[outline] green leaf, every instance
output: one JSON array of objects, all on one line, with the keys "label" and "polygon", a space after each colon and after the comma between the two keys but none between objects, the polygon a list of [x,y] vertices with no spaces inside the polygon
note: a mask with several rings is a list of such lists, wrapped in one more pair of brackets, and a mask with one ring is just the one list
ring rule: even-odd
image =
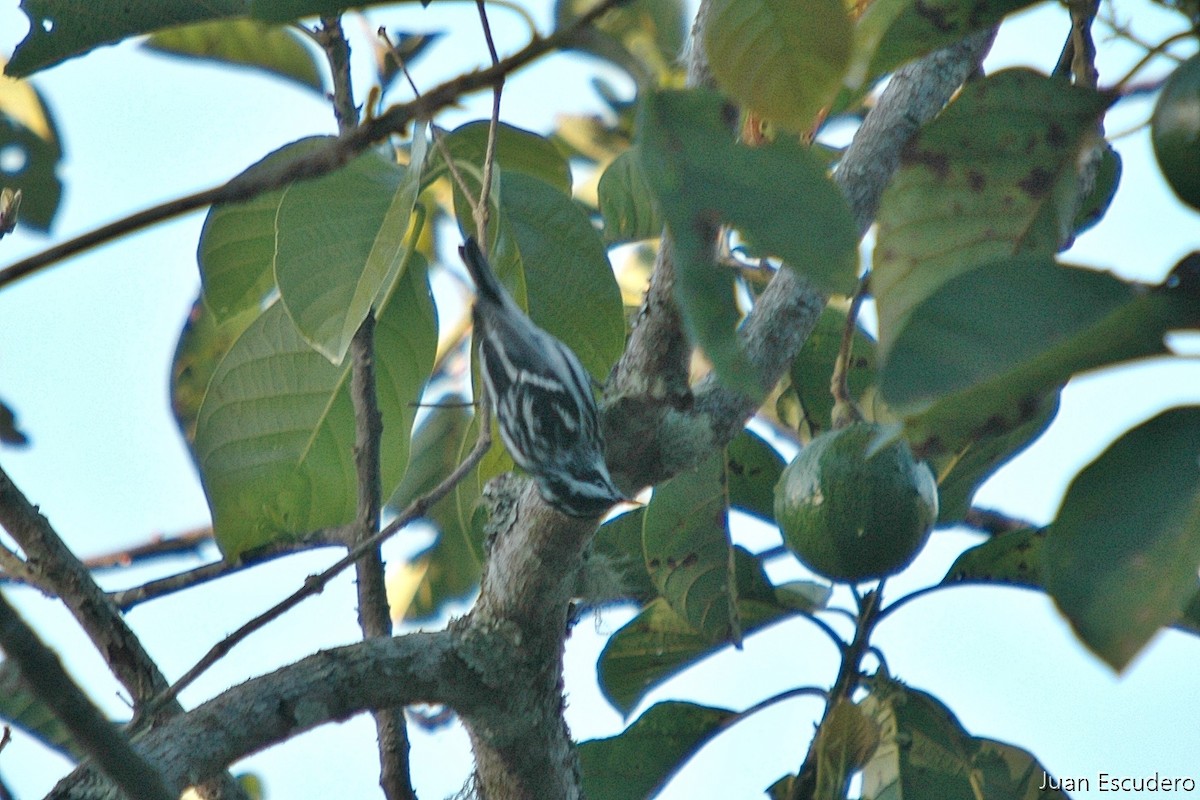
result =
[{"label": "green leaf", "polygon": [[77,763],[83,756],[65,725],[60,721],[51,708],[38,698],[36,694],[25,685],[18,667],[14,662],[0,659],[0,719],[14,726],[63,756]]},{"label": "green leaf", "polygon": [[[355,511],[354,421],[349,389],[349,364],[335,366],[307,345],[278,302],[270,307],[239,337],[214,373],[197,420],[195,450],[219,545],[228,558],[270,542],[349,522]],[[431,369],[436,343],[436,320],[422,262],[415,255],[393,297],[379,313],[375,336],[377,392],[383,421],[382,486],[389,495],[404,473],[415,406]]]},{"label": "green leaf", "polygon": [[958,42],[971,33],[991,27],[1008,14],[1033,4],[1033,0],[875,0],[866,9],[855,28],[855,64],[851,73],[853,86],[861,86],[893,70],[904,62]]},{"label": "green leaf", "polygon": [[[376,5],[403,3],[407,0],[247,0],[243,0],[247,8],[245,13],[263,21],[280,23],[293,21],[306,17],[335,16],[348,9],[358,9]],[[432,0],[419,0],[424,7]]]},{"label": "green leaf", "polygon": [[706,233],[722,223],[733,225],[754,250],[778,256],[825,291],[846,293],[854,288],[858,233],[842,195],[828,177],[820,158],[796,145],[781,143],[753,149],[733,143],[725,103],[714,93],[694,90],[649,93],[644,99],[639,121],[640,166],[675,240],[675,294],[691,337],[704,349],[724,383],[755,395],[762,394],[754,371],[748,363],[734,331],[740,316],[734,297],[732,273],[713,264],[706,255],[712,244]]},{"label": "green leaf", "polygon": [[1072,236],[1077,203],[1079,157],[1097,143],[1098,123],[1113,97],[1024,70],[1006,70],[967,85],[959,98],[921,132],[903,154],[901,166],[881,200],[871,286],[877,300],[881,354],[889,353],[913,309],[949,280],[978,265],[1025,251],[1053,253]]},{"label": "green leaf", "polygon": [[1073,229],[1077,235],[1095,226],[1107,212],[1115,197],[1123,171],[1123,163],[1119,154],[1109,143],[1104,142],[1093,184],[1090,190],[1082,200],[1076,213]]},{"label": "green leaf", "polygon": [[[284,306],[308,344],[334,363],[340,363],[365,315],[394,282],[410,246],[408,240],[409,224],[420,182],[419,167],[405,169],[376,151],[368,151],[337,171],[317,179],[293,183],[283,191],[274,222],[275,236],[274,272]],[[424,157],[425,141],[422,135],[414,138],[413,164],[420,165]]]},{"label": "green leaf", "polygon": [[194,457],[195,424],[208,386],[217,366],[238,338],[260,314],[259,309],[251,307],[221,322],[217,321],[214,313],[205,305],[202,296],[197,298],[181,331],[172,362],[170,394],[173,414],[181,433]]},{"label": "green leaf", "polygon": [[1046,588],[1083,642],[1113,668],[1120,672],[1161,627],[1178,619],[1196,593],[1197,570],[1200,565],[1200,406],[1171,409],[1126,433],[1073,479],[1046,539],[1044,566]]},{"label": "green leaf", "polygon": [[662,235],[663,222],[652,192],[641,170],[639,149],[635,146],[618,155],[608,166],[600,178],[597,189],[599,209],[604,221],[603,235],[606,243],[613,244],[656,238]]},{"label": "green leaf", "polygon": [[870,679],[871,691],[860,705],[873,720],[881,735],[879,746],[863,770],[863,797],[895,800],[937,798],[941,800],[979,800],[983,798],[1021,798],[1025,800],[1067,800],[1067,795],[1058,790],[1040,788],[1048,772],[1029,752],[1004,743],[970,735],[947,707],[930,694],[904,686],[881,675]]},{"label": "green leaf", "polygon": [[[538,178],[519,172],[504,172],[500,184],[500,234],[492,261],[500,278],[509,283],[515,297],[526,302],[527,312],[533,321],[569,346],[595,378],[606,376],[625,346],[625,318],[620,293],[604,246],[584,210],[568,196]],[[514,287],[511,276],[521,276]]]},{"label": "green leaf", "polygon": [[[726,642],[715,642],[697,631],[661,597],[649,602],[640,614],[611,636],[597,663],[600,687],[606,698],[621,713],[628,714],[651,690],[695,663],[725,648]],[[760,563],[742,548],[736,546],[733,550],[738,589],[738,614],[744,634],[748,635],[799,612],[810,612],[824,606],[830,595],[829,586],[800,582],[772,588]]]},{"label": "green leaf", "polygon": [[[393,617],[410,623],[430,621],[440,613],[447,603],[463,599],[476,590],[480,576],[482,543],[472,539],[472,530],[463,528],[459,523],[451,497],[442,499],[428,511],[427,520],[437,527],[437,540],[426,549],[415,555],[388,577],[388,595]],[[437,401],[414,431],[408,466],[403,479],[387,506],[398,511],[445,479],[458,464],[458,448],[446,445],[462,443],[470,427],[471,413],[460,395],[445,395]]]},{"label": "green leaf", "polygon": [[[58,209],[62,193],[62,184],[55,172],[63,156],[54,119],[38,91],[28,81],[0,79],[0,152],[5,153],[6,161],[20,161],[16,169],[0,168],[0,188],[22,192],[17,224],[25,228],[47,233]],[[0,225],[0,238],[2,238],[4,225]]]},{"label": "green leaf", "polygon": [[813,127],[819,111],[833,102],[851,58],[852,26],[846,7],[840,0],[713,0],[704,32],[705,49],[716,84],[739,104],[783,129],[805,131]]},{"label": "green leaf", "polygon": [[[620,597],[635,600],[640,606],[657,596],[657,589],[646,568],[642,540],[644,521],[644,508],[637,508],[606,521],[596,533],[589,556],[589,570],[596,568],[596,561],[601,561],[599,568],[608,570],[619,583]],[[607,598],[590,593],[584,596],[588,601],[599,602]]]},{"label": "green leaf", "polygon": [[[1060,392],[1055,390],[1029,399],[1022,399],[1014,406],[1000,406],[986,401],[999,398],[986,398],[983,403],[976,403],[975,399],[985,399],[978,393],[967,393],[973,399],[961,403],[957,397],[936,403],[930,410],[905,423],[905,434],[920,457],[928,461],[939,481],[939,526],[951,525],[962,520],[970,508],[977,489],[1004,465],[1040,437],[1054,419],[1059,409]],[[961,424],[964,419],[977,424],[964,432]]]},{"label": "green leaf", "polygon": [[[822,312],[815,327],[792,363],[790,370],[792,386],[800,403],[807,431],[811,438],[830,428],[833,403],[830,385],[834,364],[838,355],[847,319],[846,307],[831,303]],[[874,339],[862,329],[859,324],[855,328],[851,362],[848,367],[848,385],[851,397],[861,402],[876,379],[876,347]]]},{"label": "green leaf", "polygon": [[23,77],[89,51],[100,45],[118,42],[127,38],[161,29],[198,22],[243,16],[248,8],[247,0],[208,0],[202,3],[167,3],[155,0],[22,0],[21,9],[29,19],[30,31],[17,47],[5,73],[13,77]]},{"label": "green leaf", "polygon": [[884,362],[880,381],[884,398],[892,410],[912,417],[945,396],[984,390],[992,399],[1006,398],[1006,405],[1017,406],[1023,398],[1040,396],[1063,383],[1073,374],[1128,360],[1168,352],[1163,340],[1166,331],[1191,324],[1199,319],[1192,296],[1181,290],[1130,285],[1106,273],[1059,265],[1049,256],[1028,255],[985,264],[955,277],[917,307]]},{"label": "green leaf", "polygon": [[[574,47],[608,60],[627,70],[642,84],[661,85],[676,68],[677,60],[683,48],[687,22],[684,4],[681,0],[631,0],[620,4],[597,20],[594,25],[584,30],[572,43]],[[561,31],[594,5],[593,0],[555,0],[555,28]]]},{"label": "green leaf", "polygon": [[1025,528],[1015,531],[1002,533],[964,551],[951,566],[942,580],[942,584],[973,583],[996,583],[1034,589],[1043,589],[1042,564],[1046,529]]},{"label": "green leaf", "polygon": [[774,520],[774,488],[779,479],[785,463],[781,456],[759,436],[745,428],[726,446],[726,470],[728,478],[729,505],[755,515],[765,520]]},{"label": "green leaf", "polygon": [[257,68],[323,94],[324,87],[318,62],[299,34],[290,29],[269,25],[250,19],[228,19],[170,28],[153,34],[142,45],[166,54],[209,60],[227,64]]},{"label": "green leaf", "polygon": [[880,733],[874,722],[867,717],[861,706],[844,698],[838,700],[822,721],[816,734],[813,746],[816,764],[816,787],[813,793],[813,798],[842,798],[846,796],[850,778],[860,770],[878,746]]},{"label": "green leaf", "polygon": [[[517,172],[540,179],[567,195],[571,194],[572,182],[570,166],[559,150],[546,138],[527,130],[501,123],[497,128],[495,160],[505,173]],[[460,169],[467,168],[463,176],[476,192],[479,185],[485,156],[489,122],[482,120],[467,123],[444,135],[443,143]],[[432,162],[426,171],[424,185],[449,174],[440,148],[433,150]]]},{"label": "green leaf", "polygon": [[729,710],[676,701],[667,701],[653,706],[623,732],[614,737],[587,741],[578,745],[583,788],[590,800],[642,800],[655,796],[689,759],[706,743],[737,718],[737,714]]},{"label": "green leaf", "polygon": [[[276,241],[275,221],[286,187],[258,195],[245,202],[216,205],[210,209],[202,230],[197,254],[205,301],[219,322],[250,308],[259,308],[267,295],[275,286],[274,264]],[[323,148],[334,141],[333,137],[311,137],[283,146],[248,168],[235,179],[252,182],[260,177],[286,171],[289,164]]]},{"label": "green leaf", "polygon": [[696,468],[684,472],[657,487],[645,512],[643,539],[647,569],[659,592],[694,629],[713,641],[731,641],[740,645],[741,630],[735,609],[736,595],[733,577],[733,554],[728,527],[727,475],[724,454],[718,453]]}]

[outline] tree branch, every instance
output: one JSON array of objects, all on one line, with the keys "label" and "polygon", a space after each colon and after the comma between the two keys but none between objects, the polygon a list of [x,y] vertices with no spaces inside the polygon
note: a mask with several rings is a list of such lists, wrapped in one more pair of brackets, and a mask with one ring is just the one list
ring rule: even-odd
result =
[{"label": "tree branch", "polygon": [[323,148],[284,164],[272,171],[259,170],[250,178],[239,176],[222,185],[151,207],[38,253],[0,270],[0,289],[42,269],[99,245],[149,226],[213,204],[242,202],[295,181],[319,177],[340,168],[373,144],[395,133],[403,132],[413,120],[431,118],[439,111],[458,102],[462,96],[504,81],[508,75],[551,51],[571,45],[584,30],[607,11],[627,0],[602,0],[568,26],[546,37],[536,36],[522,49],[491,67],[463,74],[445,82],[410,102],[393,106],[382,114],[367,121]]},{"label": "tree branch", "polygon": [[18,666],[25,682],[41,701],[45,703],[70,732],[76,745],[132,800],[174,800],[179,792],[169,792],[161,776],[130,744],[70,678],[58,658],[20,617],[4,596],[0,593],[0,647]]},{"label": "tree branch", "polygon": [[[326,723],[345,720],[359,713],[417,703],[446,704],[470,711],[494,702],[494,690],[482,684],[477,673],[459,656],[457,638],[447,631],[368,640],[316,654],[232,688],[191,711],[168,720],[141,735],[136,742],[144,757],[159,767],[173,795],[242,758]],[[82,766],[58,783],[46,800],[116,800],[113,786]]]},{"label": "tree branch", "polygon": [[116,606],[94,581],[89,573],[54,530],[48,521],[23,495],[4,470],[0,468],[0,522],[26,554],[26,563],[37,575],[36,582],[54,592],[73,614],[113,673],[130,694],[136,708],[167,687],[167,681],[124,620]]}]

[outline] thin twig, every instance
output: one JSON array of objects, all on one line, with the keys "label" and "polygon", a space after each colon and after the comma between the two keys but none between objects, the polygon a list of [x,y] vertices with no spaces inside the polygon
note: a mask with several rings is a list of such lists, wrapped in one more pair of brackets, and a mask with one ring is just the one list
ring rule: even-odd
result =
[{"label": "thin twig", "polygon": [[142,757],[122,734],[91,701],[67,674],[56,654],[46,646],[0,593],[0,646],[7,657],[17,664],[26,683],[42,702],[49,706],[55,716],[70,732],[76,745],[132,800],[173,800],[177,795],[169,790],[161,774]]},{"label": "thin twig", "polygon": [[415,120],[431,118],[436,112],[458,102],[463,95],[502,82],[507,75],[553,50],[571,45],[584,29],[609,10],[628,0],[602,0],[590,10],[565,27],[548,36],[534,38],[522,49],[491,67],[463,74],[441,84],[420,98],[394,106],[323,148],[283,165],[278,170],[257,172],[252,178],[237,177],[222,185],[145,209],[0,269],[0,288],[83,251],[162,221],[215,204],[245,201],[298,180],[316,178],[336,170],[375,143],[404,130]]},{"label": "thin twig", "polygon": [[[878,620],[882,596],[881,589],[866,592],[859,599],[859,609],[855,635],[843,652],[838,674],[826,700],[826,705],[818,731],[841,698],[849,699],[861,679],[861,663],[870,646],[870,637]],[[813,738],[800,769],[792,785],[790,800],[811,800],[816,784],[816,747],[819,733]]]},{"label": "thin twig", "polygon": [[379,545],[413,520],[425,515],[431,507],[448,494],[455,485],[479,462],[491,443],[489,415],[486,406],[480,409],[480,434],[472,450],[451,474],[435,487],[409,504],[401,514],[378,533],[358,544],[342,558],[318,575],[310,576],[298,590],[266,611],[246,623],[212,647],[203,658],[161,695],[149,704],[146,712],[136,717],[130,726],[136,731],[153,715],[154,709],[174,700],[180,692],[243,640],[307,598],[320,593],[329,582],[368,551]]},{"label": "thin twig", "polygon": [[[493,100],[483,166],[482,186],[478,203],[473,210],[477,239],[486,250],[487,244],[487,228],[490,216],[489,202],[495,155],[495,150],[504,80],[493,83]],[[499,60],[486,10],[485,0],[475,0],[493,68],[499,64]]]},{"label": "thin twig", "polygon": [[[349,548],[370,538],[379,531],[381,508],[380,452],[383,427],[378,401],[375,368],[375,312],[370,309],[351,339],[349,351],[351,359],[351,397],[355,422],[354,462],[357,487],[356,519],[346,543]],[[387,708],[374,711],[380,760],[380,785],[387,800],[415,800],[409,760],[410,749],[403,708]],[[359,124],[359,113],[354,100],[349,57],[351,52],[338,16],[323,17],[318,39],[329,63],[334,90],[332,97],[339,133],[344,135]],[[364,639],[390,636],[392,631],[382,556],[378,545],[363,553],[355,565],[360,629]]]}]

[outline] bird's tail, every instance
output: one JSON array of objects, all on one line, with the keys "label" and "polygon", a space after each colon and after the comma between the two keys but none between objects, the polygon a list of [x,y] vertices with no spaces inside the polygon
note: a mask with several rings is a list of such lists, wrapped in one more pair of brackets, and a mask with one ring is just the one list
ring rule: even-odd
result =
[{"label": "bird's tail", "polygon": [[468,235],[463,246],[459,248],[460,255],[470,274],[476,286],[477,295],[498,303],[502,304],[507,294],[495,275],[483,252],[474,238]]}]

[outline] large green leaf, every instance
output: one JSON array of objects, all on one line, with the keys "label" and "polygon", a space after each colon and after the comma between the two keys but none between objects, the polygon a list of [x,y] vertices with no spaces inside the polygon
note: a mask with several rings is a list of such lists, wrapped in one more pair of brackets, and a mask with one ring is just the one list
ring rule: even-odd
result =
[{"label": "large green leaf", "polygon": [[[847,320],[847,309],[831,302],[822,312],[816,325],[792,363],[790,370],[790,378],[799,403],[808,435],[813,437],[830,428],[834,403],[831,391],[831,379],[834,365],[840,351],[841,341]],[[856,324],[854,333],[852,354],[847,369],[847,383],[851,397],[857,401],[862,401],[876,380],[876,347],[874,339]]]},{"label": "large green leaf", "polygon": [[[388,594],[393,616],[408,622],[428,621],[440,613],[447,603],[465,598],[478,586],[481,568],[481,543],[472,539],[473,530],[464,528],[459,524],[452,497],[445,497],[429,510],[426,519],[437,528],[437,539],[432,545],[411,557],[399,571],[388,576]],[[460,395],[446,395],[439,399],[414,431],[408,467],[403,480],[387,505],[399,511],[445,479],[458,464],[458,444],[463,441],[470,426],[471,414]]]},{"label": "large green leaf", "polygon": [[196,299],[181,331],[172,361],[170,392],[172,412],[189,449],[193,448],[196,421],[210,381],[219,363],[241,335],[260,314],[258,308],[248,307],[238,314],[218,323],[215,313],[203,302],[202,296]]},{"label": "large green leaf", "polygon": [[957,42],[973,32],[993,26],[1008,14],[1033,4],[1036,0],[876,0],[869,4],[855,27],[855,63],[852,73],[853,85],[860,86],[892,70],[904,62]]},{"label": "large green leaf", "polygon": [[168,54],[204,59],[227,64],[257,68],[318,92],[323,92],[323,82],[318,61],[301,36],[293,30],[248,19],[227,19],[171,28],[152,34],[142,46]]},{"label": "large green leaf", "polygon": [[729,501],[730,506],[755,515],[765,520],[774,520],[774,488],[782,472],[785,461],[763,438],[745,428],[726,447],[726,465]]},{"label": "large green leaf", "polygon": [[1200,406],[1169,410],[1125,434],[1073,480],[1045,542],[1044,575],[1046,588],[1084,643],[1116,670],[1122,670],[1160,628],[1178,619],[1196,593],[1197,570],[1200,566]]},{"label": "large green leaf", "polygon": [[[611,11],[601,17],[573,43],[574,47],[606,59],[626,69],[640,82],[653,86],[662,84],[675,69],[686,31],[686,15],[683,0],[631,0],[619,4]],[[555,0],[555,28],[565,28],[594,5],[593,0]]]},{"label": "large green leaf", "polygon": [[578,746],[583,789],[591,800],[644,800],[655,796],[684,764],[707,742],[738,717],[730,710],[674,701],[655,704],[622,733],[610,738],[585,741]]},{"label": "large green leaf", "polygon": [[[285,188],[258,195],[245,202],[216,205],[210,209],[201,232],[197,255],[206,304],[220,323],[249,308],[258,308],[275,284],[274,265],[276,242],[275,220]],[[286,145],[268,155],[241,173],[237,179],[252,181],[258,176],[273,174],[286,169],[291,161],[302,158],[330,144],[333,137],[309,137]]]},{"label": "large green leaf", "polygon": [[528,314],[540,326],[569,346],[579,357],[585,368],[597,379],[605,377],[623,350],[625,339],[625,320],[621,297],[605,248],[584,210],[567,195],[536,177],[520,172],[504,172],[500,182],[500,233],[492,261],[502,279],[508,282],[515,296],[525,301]]},{"label": "large green leaf", "polygon": [[89,51],[100,45],[117,42],[129,37],[173,26],[245,15],[249,8],[249,0],[208,0],[204,2],[165,3],[159,0],[22,0],[21,8],[30,21],[29,32],[16,49],[12,59],[4,71],[10,76],[23,77]]},{"label": "large green leaf", "polygon": [[1029,752],[1008,744],[970,735],[947,707],[931,695],[878,675],[871,679],[870,694],[862,702],[863,709],[873,720],[880,734],[879,744],[863,771],[863,796],[880,800],[927,800],[967,800],[1020,798],[1024,800],[1068,800],[1061,790],[1041,788],[1048,772]]},{"label": "large green leaf", "polygon": [[[626,715],[653,689],[693,664],[723,649],[728,643],[714,641],[697,631],[661,597],[649,602],[640,614],[610,637],[597,664],[600,687],[606,698],[619,711]],[[744,634],[748,635],[793,615],[823,607],[830,595],[830,586],[808,582],[797,582],[778,587],[769,584],[760,562],[739,546],[733,549],[739,601],[737,611]]]},{"label": "large green leaf", "polygon": [[753,394],[761,393],[754,370],[747,363],[734,330],[740,317],[733,293],[733,273],[715,265],[705,255],[712,244],[704,234],[718,224],[731,224],[756,251],[776,255],[827,292],[847,292],[853,289],[857,262],[857,231],[843,197],[828,177],[820,158],[796,145],[781,143],[755,149],[735,144],[729,126],[729,107],[714,93],[694,90],[649,93],[643,101],[638,132],[642,173],[654,193],[675,242],[675,294],[691,336],[703,348],[725,383]]},{"label": "large green leaf", "polygon": [[719,87],[739,104],[787,130],[807,130],[813,126],[820,110],[832,103],[851,58],[852,26],[845,4],[837,0],[712,0],[703,42],[712,72]]},{"label": "large green leaf", "polygon": [[[5,162],[15,158],[20,168],[8,169],[0,164],[0,187],[22,193],[17,222],[21,227],[44,232],[48,231],[59,206],[63,186],[55,171],[63,156],[54,118],[38,91],[28,81],[0,79],[0,151],[6,155]],[[5,231],[0,230],[0,239]]]},{"label": "large green leaf", "polygon": [[[547,139],[533,132],[502,123],[497,126],[495,153],[495,161],[505,173],[518,172],[540,179],[567,195],[571,193],[572,181],[570,166],[560,151]],[[489,121],[479,120],[469,122],[442,136],[442,145],[432,150],[431,164],[426,171],[424,182],[429,183],[448,174],[443,153],[443,146],[460,169],[465,180],[477,192],[486,150]]]},{"label": "large green leaf", "polygon": [[598,603],[617,598],[634,601],[641,606],[657,596],[658,591],[647,570],[642,543],[642,535],[644,524],[644,508],[636,508],[606,521],[599,529],[594,537],[589,557],[589,571],[602,571],[617,585],[604,592],[605,586],[595,587],[602,591],[583,594],[586,601]]},{"label": "large green leaf", "polygon": [[647,569],[659,592],[693,628],[713,641],[741,642],[741,627],[736,612],[736,588],[733,577],[733,549],[729,538],[727,482],[725,454],[720,452],[695,468],[684,472],[657,487],[645,511],[643,537]]},{"label": "large green leaf", "polygon": [[[357,9],[380,4],[394,4],[405,0],[243,0],[247,7],[246,12],[255,18],[270,22],[287,22],[306,17],[335,16],[348,9]],[[432,0],[419,0],[424,7]]]},{"label": "large green leaf", "polygon": [[[349,363],[337,367],[307,345],[278,302],[269,307],[237,340],[214,373],[197,420],[195,450],[214,522],[214,533],[225,555],[232,558],[262,544],[349,522],[355,511],[354,421],[349,389]],[[375,334],[377,392],[383,423],[381,480],[385,494],[390,494],[404,473],[415,406],[430,371],[436,344],[436,321],[423,266],[414,258],[387,305],[380,312]]]},{"label": "large green leaf", "polygon": [[408,249],[409,222],[417,196],[425,148],[424,136],[414,136],[411,168],[403,168],[378,152],[370,151],[350,162],[346,167],[321,178],[293,183],[282,191],[274,222],[275,238],[274,273],[284,307],[309,345],[335,363],[340,363],[365,315],[396,279]]},{"label": "large green leaf", "polygon": [[1039,590],[1043,588],[1042,573],[1043,552],[1046,535],[1046,529],[1024,528],[1000,534],[966,550],[958,556],[942,580],[942,584],[973,583],[995,583]]},{"label": "large green leaf", "polygon": [[871,287],[877,300],[881,353],[889,353],[913,309],[950,279],[980,264],[1025,251],[1053,253],[1072,236],[1077,206],[1079,156],[1097,144],[1098,123],[1113,97],[1024,70],[1007,70],[966,86],[961,96],[919,134],[904,153],[900,169],[881,199]]},{"label": "large green leaf", "polygon": [[913,417],[943,397],[985,391],[993,402],[1013,407],[1053,389],[1075,373],[1141,357],[1166,353],[1165,332],[1200,322],[1195,300],[1185,289],[1131,285],[1107,273],[1058,265],[1051,256],[1025,255],[981,265],[950,280],[914,309],[884,363],[880,377],[883,395],[892,410]]},{"label": "large green leaf", "polygon": [[641,169],[639,151],[635,146],[619,154],[606,168],[598,183],[597,190],[599,209],[604,221],[604,239],[610,244],[661,237],[663,225],[662,217],[652,192]]}]

